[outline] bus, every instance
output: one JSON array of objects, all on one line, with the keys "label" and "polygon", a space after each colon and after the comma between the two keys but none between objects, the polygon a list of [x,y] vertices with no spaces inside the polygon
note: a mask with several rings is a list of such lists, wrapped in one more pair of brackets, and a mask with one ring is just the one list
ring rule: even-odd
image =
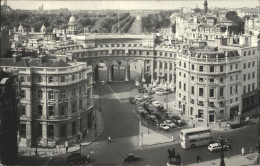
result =
[{"label": "bus", "polygon": [[198,128],[194,128],[181,130],[180,134],[181,146],[181,147],[185,149],[199,147],[197,146],[202,146],[209,145],[210,141],[214,140],[213,139],[212,133],[210,128],[206,127],[196,127]]}]

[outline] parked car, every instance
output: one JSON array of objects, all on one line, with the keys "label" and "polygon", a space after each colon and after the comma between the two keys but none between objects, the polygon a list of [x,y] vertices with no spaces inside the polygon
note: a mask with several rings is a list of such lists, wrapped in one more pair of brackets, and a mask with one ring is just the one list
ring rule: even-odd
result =
[{"label": "parked car", "polygon": [[[217,143],[212,143],[214,144],[210,144],[208,147],[208,148],[211,152],[216,151],[220,151],[222,149],[221,144]],[[231,147],[228,146],[230,145],[223,145],[223,149],[226,150]]]},{"label": "parked car", "polygon": [[123,158],[123,162],[127,162],[140,161],[141,158],[137,156],[136,156],[132,153],[130,153],[124,157]]},{"label": "parked car", "polygon": [[160,103],[158,101],[154,101],[153,100],[152,105],[157,108],[159,105],[160,107]]},{"label": "parked car", "polygon": [[129,97],[129,101],[131,104],[135,104],[135,100],[134,97]]},{"label": "parked car", "polygon": [[141,113],[144,111],[143,107],[139,106],[138,108],[137,106],[137,110],[140,114]]},{"label": "parked car", "polygon": [[81,153],[72,153],[74,154],[70,154],[67,159],[67,164],[80,164],[89,163],[90,161],[90,156],[88,155],[85,156],[80,154]]},{"label": "parked car", "polygon": [[147,112],[151,115],[155,114],[156,110],[155,110],[154,106],[150,106],[146,108]]},{"label": "parked car", "polygon": [[173,115],[172,117],[171,115],[171,119],[176,125],[180,126],[184,125],[184,121],[177,115]]},{"label": "parked car", "polygon": [[148,119],[148,115],[149,115],[147,111],[143,111],[142,113],[141,111],[141,115],[144,119]]},{"label": "parked car", "polygon": [[148,116],[150,121],[155,124],[159,122],[158,121],[155,115],[150,115]]},{"label": "parked car", "polygon": [[144,93],[143,98],[143,99],[147,100],[149,98],[149,94],[148,93]]},{"label": "parked car", "polygon": [[162,89],[158,90],[156,90],[155,94],[161,96],[159,95],[164,95],[168,93],[168,92]]},{"label": "parked car", "polygon": [[176,125],[170,120],[165,120],[163,123],[172,128],[176,127]]},{"label": "parked car", "polygon": [[143,100],[142,97],[138,96],[135,96],[135,100],[141,102]]},{"label": "parked car", "polygon": [[166,131],[170,129],[170,127],[163,123],[162,123],[159,125],[161,129],[166,130]]},{"label": "parked car", "polygon": [[245,125],[246,124],[234,122],[228,122],[227,124],[227,128],[233,129],[241,127]]}]

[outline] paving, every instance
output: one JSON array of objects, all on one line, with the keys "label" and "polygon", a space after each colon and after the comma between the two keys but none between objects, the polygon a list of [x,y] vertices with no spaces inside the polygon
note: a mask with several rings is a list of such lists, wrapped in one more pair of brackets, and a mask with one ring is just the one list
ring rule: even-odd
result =
[{"label": "paving", "polygon": [[[225,159],[224,157],[225,165],[228,166],[255,166],[259,165],[257,163],[258,153],[253,153],[251,154],[246,154],[243,156],[240,155],[232,156],[228,159],[227,156]],[[219,165],[221,160],[219,159],[214,159],[216,160],[212,160],[204,162],[202,161],[198,163],[190,164],[187,166],[214,166]]]}]

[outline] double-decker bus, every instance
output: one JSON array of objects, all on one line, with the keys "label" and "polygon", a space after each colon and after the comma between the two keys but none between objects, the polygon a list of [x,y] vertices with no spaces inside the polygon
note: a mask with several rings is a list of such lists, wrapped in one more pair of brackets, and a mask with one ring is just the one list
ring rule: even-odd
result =
[{"label": "double-decker bus", "polygon": [[202,146],[209,145],[210,141],[214,140],[213,139],[212,133],[210,128],[206,127],[196,127],[198,128],[194,128],[181,130],[180,134],[181,146],[181,147],[185,149],[199,147],[197,146]]}]

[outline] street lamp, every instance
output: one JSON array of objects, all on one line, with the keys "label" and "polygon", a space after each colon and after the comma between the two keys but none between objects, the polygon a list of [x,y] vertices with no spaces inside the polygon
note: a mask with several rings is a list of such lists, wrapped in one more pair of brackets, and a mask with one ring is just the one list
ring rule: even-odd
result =
[{"label": "street lamp", "polygon": [[225,141],[222,137],[221,135],[218,139],[219,144],[220,142],[221,148],[221,161],[220,166],[225,166],[224,157],[224,150],[223,146],[225,145]]}]

